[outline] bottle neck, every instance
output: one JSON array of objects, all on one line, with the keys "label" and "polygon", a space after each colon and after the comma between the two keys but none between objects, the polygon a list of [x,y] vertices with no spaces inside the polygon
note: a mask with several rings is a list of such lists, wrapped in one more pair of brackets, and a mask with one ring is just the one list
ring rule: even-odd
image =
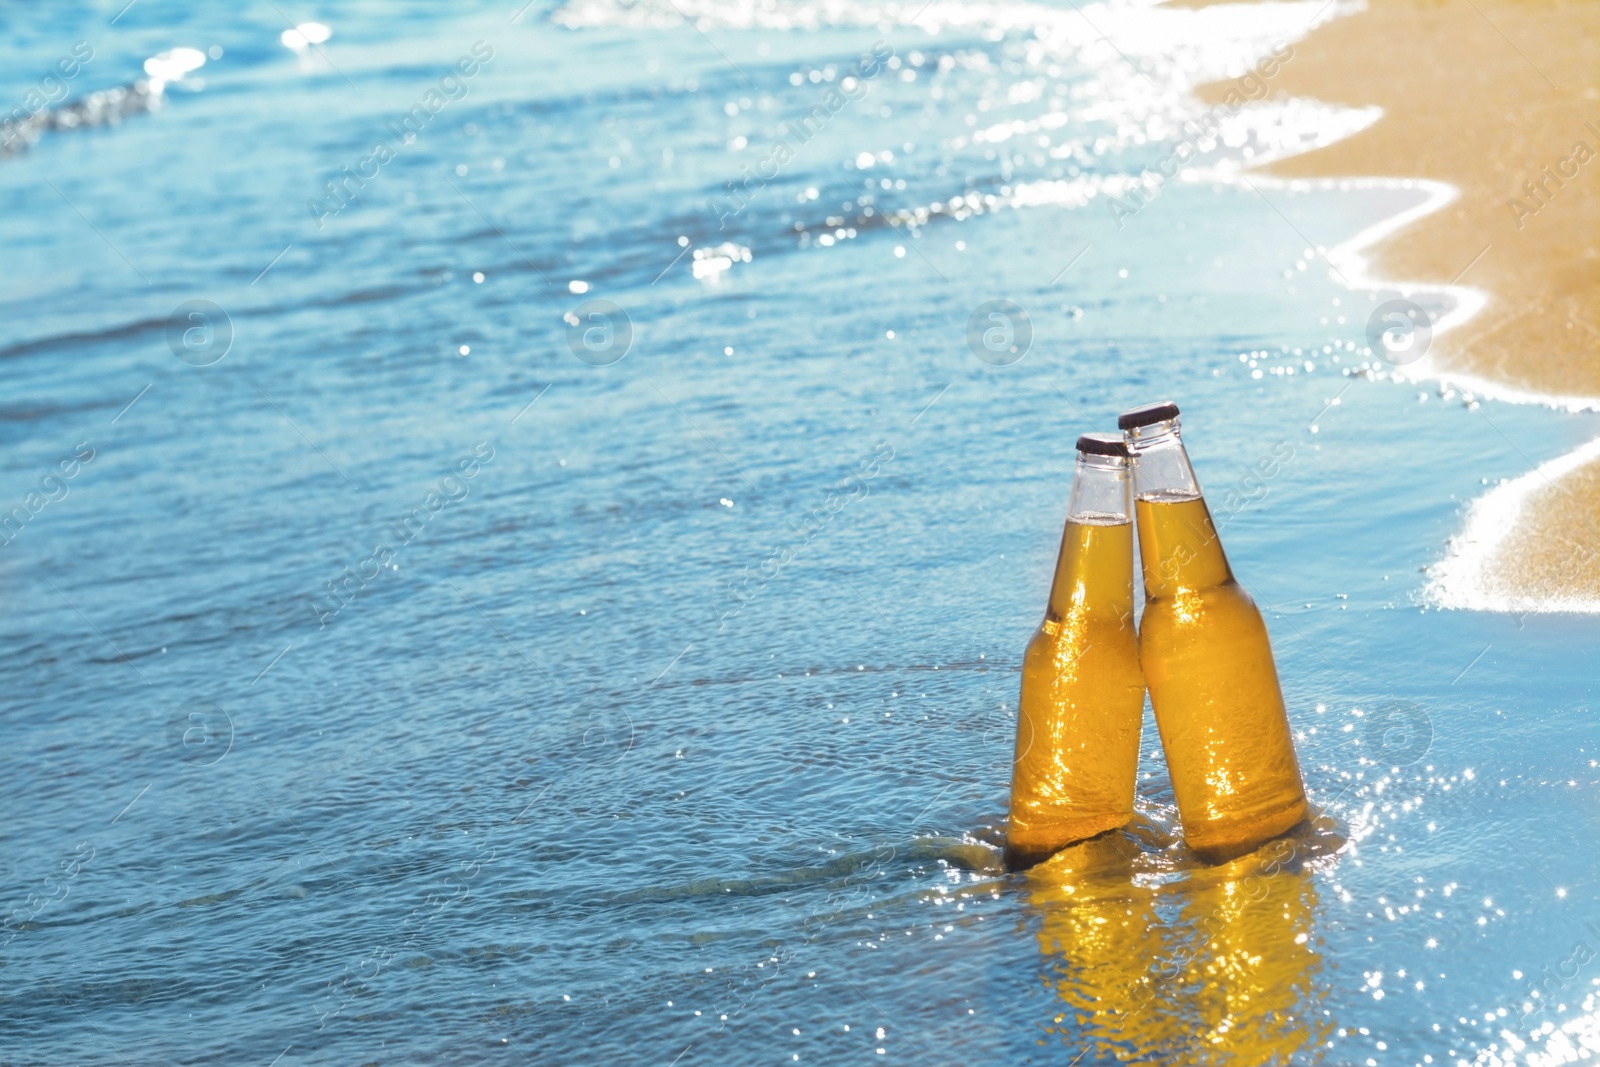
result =
[{"label": "bottle neck", "polygon": [[1178,418],[1168,420],[1128,431],[1129,445],[1133,452],[1134,495],[1140,499],[1154,495],[1166,499],[1184,499],[1201,496],[1201,491],[1181,437]]},{"label": "bottle neck", "polygon": [[1113,525],[1132,521],[1131,479],[1129,461],[1123,457],[1080,453],[1077,458],[1068,509],[1068,521],[1098,525]]},{"label": "bottle neck", "polygon": [[1130,444],[1134,451],[1133,472],[1141,563],[1147,599],[1155,599],[1219,585],[1232,580],[1232,573],[1182,440],[1177,418],[1130,431]]},{"label": "bottle neck", "polygon": [[1046,626],[1093,614],[1131,620],[1133,607],[1131,479],[1127,461],[1120,457],[1079,454],[1069,506],[1046,618]]}]

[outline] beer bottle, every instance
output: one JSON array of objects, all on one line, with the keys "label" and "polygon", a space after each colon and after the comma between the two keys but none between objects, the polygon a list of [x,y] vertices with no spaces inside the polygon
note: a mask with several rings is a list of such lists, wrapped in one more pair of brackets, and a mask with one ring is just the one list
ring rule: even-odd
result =
[{"label": "beer bottle", "polygon": [[1180,436],[1178,406],[1166,401],[1125,412],[1119,418],[1132,454],[1136,517],[1146,600],[1140,627],[1141,659],[1187,842],[1202,858],[1215,863],[1246,853],[1297,824],[1306,816],[1307,804],[1267,632],[1259,610],[1234,578]]},{"label": "beer bottle", "polygon": [[1027,647],[1023,664],[1006,853],[1006,865],[1013,870],[1031,866],[1067,845],[1124,825],[1132,816],[1144,690],[1133,618],[1133,542],[1127,445],[1119,435],[1091,434],[1080,437],[1069,509],[1046,615]]}]

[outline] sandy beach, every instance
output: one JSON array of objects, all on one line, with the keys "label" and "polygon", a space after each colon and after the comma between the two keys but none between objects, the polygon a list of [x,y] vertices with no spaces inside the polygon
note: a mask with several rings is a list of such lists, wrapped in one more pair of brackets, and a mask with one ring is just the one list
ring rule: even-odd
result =
[{"label": "sandy beach", "polygon": [[[1536,590],[1557,611],[1595,535],[1572,511],[1600,494],[1600,412],[1539,406],[1540,393],[1600,397],[1583,322],[1593,162],[1586,10],[1470,0],[1364,9],[1360,0],[1239,0],[1201,10],[1148,1],[560,0],[546,5],[20,4],[0,40],[0,113],[25,127],[1,158],[0,603],[0,1064],[544,1062],[873,1064],[1540,1065],[1600,1047],[1600,888],[1594,858],[1600,599],[1522,621],[1515,597],[1436,611],[1439,560],[1466,560],[1450,590]],[[1022,873],[1005,870],[1023,673],[1057,573],[1079,432],[1109,429],[1134,404],[1175,401],[1234,574],[1262,610],[1304,795],[1319,815],[1249,854],[1210,864],[1185,840],[1171,760],[1215,753],[1208,789],[1242,788],[1270,739],[1198,727],[1169,744],[1146,713],[1114,776],[1135,817]],[[1469,310],[1421,362],[1374,376],[1368,320],[1386,276],[1441,313],[1454,278]],[[1235,104],[1203,105],[1195,88],[1252,68]],[[1078,782],[1089,748],[1064,735],[1055,765]],[[1523,219],[1505,201],[1536,175],[1549,186]],[[1093,649],[1061,669],[1092,674]]]},{"label": "sandy beach", "polygon": [[[1600,6],[1565,2],[1530,4],[1493,0],[1373,0],[1366,10],[1326,23],[1298,45],[1273,82],[1275,92],[1352,106],[1381,106],[1384,117],[1352,138],[1271,165],[1266,172],[1281,178],[1390,177],[1442,180],[1460,191],[1458,200],[1369,249],[1376,275],[1396,282],[1457,283],[1487,292],[1487,303],[1475,318],[1435,341],[1429,355],[1440,373],[1487,380],[1529,393],[1600,402]],[[1520,610],[1600,603],[1600,461],[1591,459],[1556,478],[1541,478],[1495,516],[1514,523],[1486,552],[1470,529],[1455,548],[1476,552],[1460,605]],[[1220,102],[1233,85],[1209,86],[1203,96]]]}]

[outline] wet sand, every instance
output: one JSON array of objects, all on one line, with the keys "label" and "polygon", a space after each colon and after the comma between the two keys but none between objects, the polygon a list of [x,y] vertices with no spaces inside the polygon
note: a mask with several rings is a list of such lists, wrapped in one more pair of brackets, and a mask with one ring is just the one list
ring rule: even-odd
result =
[{"label": "wet sand", "polygon": [[[1507,595],[1557,599],[1579,592],[1592,598],[1600,589],[1600,505],[1600,461],[1595,461],[1531,495],[1506,549],[1495,562],[1490,591],[1498,583]],[[1537,548],[1524,554],[1516,549],[1523,543]]]},{"label": "wet sand", "polygon": [[[1462,373],[1543,395],[1600,399],[1600,4],[1568,2],[1522,3],[1505,0],[1371,0],[1367,10],[1335,19],[1299,42],[1272,82],[1272,92],[1355,106],[1380,105],[1385,115],[1363,132],[1327,147],[1272,164],[1266,172],[1282,178],[1385,176],[1441,180],[1460,190],[1460,199],[1369,249],[1374,274],[1388,280],[1471,285],[1489,294],[1484,310],[1457,330],[1434,340],[1430,356],[1443,374]],[[1514,529],[1481,572],[1487,576],[1477,601],[1518,601],[1580,598],[1600,604],[1600,529],[1600,461],[1594,461],[1529,494]],[[1235,85],[1223,82],[1201,94],[1220,102]]]}]

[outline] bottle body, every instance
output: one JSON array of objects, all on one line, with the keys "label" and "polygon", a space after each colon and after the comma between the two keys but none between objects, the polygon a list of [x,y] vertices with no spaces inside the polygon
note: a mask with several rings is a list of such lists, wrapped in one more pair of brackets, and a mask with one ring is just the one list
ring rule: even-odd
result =
[{"label": "bottle body", "polygon": [[1196,486],[1141,491],[1136,501],[1139,543],[1147,597],[1140,628],[1141,660],[1188,844],[1202,858],[1216,862],[1244,854],[1304,820],[1308,808],[1267,631],[1258,608],[1232,575],[1207,507]]},{"label": "bottle body", "polygon": [[[1072,510],[1066,523],[1046,617],[1028,644],[1023,664],[1005,861],[1012,870],[1030,866],[1070,844],[1122,826],[1132,818],[1144,693],[1132,599],[1133,531],[1127,502],[1127,462],[1080,458]],[[1079,484],[1105,479],[1098,510],[1081,507]]]}]

